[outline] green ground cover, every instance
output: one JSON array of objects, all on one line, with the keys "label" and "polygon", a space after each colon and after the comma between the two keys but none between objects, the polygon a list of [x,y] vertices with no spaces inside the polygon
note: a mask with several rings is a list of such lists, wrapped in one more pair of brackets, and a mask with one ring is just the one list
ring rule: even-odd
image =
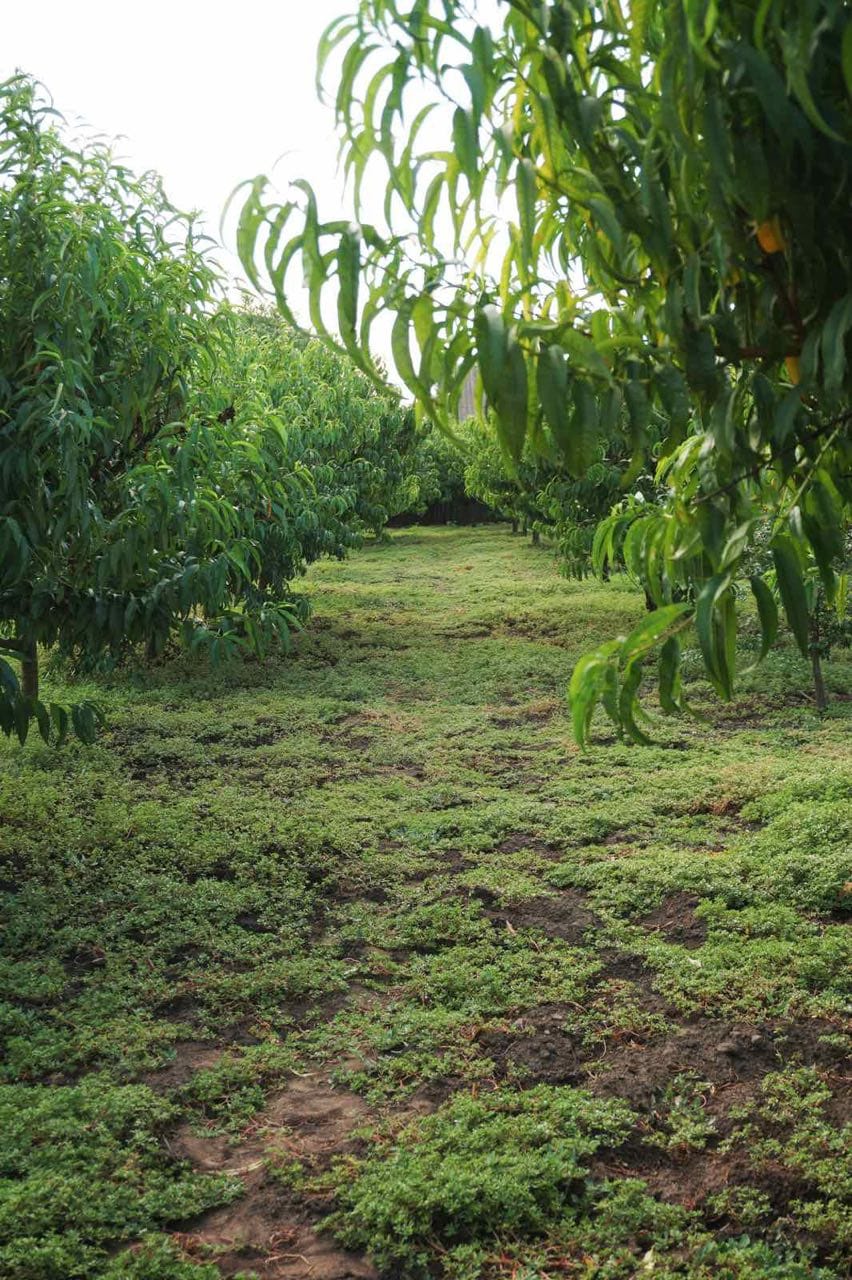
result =
[{"label": "green ground cover", "polygon": [[[834,703],[823,721],[814,716],[806,664],[781,645],[727,707],[712,703],[688,654],[692,698],[710,721],[660,720],[649,749],[617,743],[602,719],[589,754],[574,747],[563,692],[576,656],[642,617],[643,599],[626,584],[561,581],[548,554],[494,528],[403,531],[344,562],[315,565],[306,581],[316,612],[291,657],[211,673],[176,657],[84,687],[107,708],[110,730],[95,748],[1,745],[0,824],[2,1086],[0,1090],[0,1275],[11,1280],[72,1280],[77,1277],[198,1280],[225,1275],[545,1280],[549,1277],[826,1280],[847,1275],[852,1257],[849,1058],[852,777],[849,658],[839,652],[826,669]],[[47,679],[67,694],[60,669]]]}]

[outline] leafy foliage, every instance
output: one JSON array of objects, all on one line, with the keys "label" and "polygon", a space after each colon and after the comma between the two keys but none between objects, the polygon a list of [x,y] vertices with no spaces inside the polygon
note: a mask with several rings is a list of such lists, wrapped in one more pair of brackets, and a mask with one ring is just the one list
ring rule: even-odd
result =
[{"label": "leafy foliage", "polygon": [[164,1152],[158,1136],[175,1114],[173,1106],[140,1085],[117,1086],[91,1075],[82,1085],[65,1087],[6,1085],[0,1088],[0,1112],[5,1137],[0,1177],[0,1266],[10,1280],[102,1274],[101,1268],[116,1240],[129,1242],[169,1220],[196,1214],[239,1193],[239,1184],[220,1176],[204,1176],[185,1169],[175,1174],[174,1163]]},{"label": "leafy foliage", "polygon": [[345,360],[290,335],[277,317],[235,313],[217,303],[218,278],[193,223],[172,207],[154,176],[132,177],[100,142],[71,143],[34,83],[18,77],[0,89],[3,136],[0,171],[0,655],[0,728],[25,740],[33,719],[43,738],[63,740],[70,725],[90,742],[100,715],[92,703],[45,705],[38,696],[38,646],[58,645],[60,652],[87,666],[117,658],[129,645],[144,643],[157,655],[172,637],[218,661],[242,649],[263,654],[273,642],[285,643],[307,614],[307,603],[290,584],[320,554],[339,555],[413,499],[418,482],[409,459],[415,448],[406,413],[393,393],[380,393]]},{"label": "leafy foliage", "polygon": [[553,1215],[566,1211],[576,1197],[591,1156],[602,1146],[618,1144],[629,1132],[632,1119],[629,1108],[618,1100],[599,1100],[583,1090],[540,1086],[523,1092],[498,1092],[479,1099],[460,1093],[436,1113],[404,1130],[390,1152],[382,1147],[359,1170],[354,1182],[348,1169],[340,1191],[345,1210],[335,1219],[336,1231],[347,1244],[368,1247],[381,1266],[400,1268],[403,1275],[428,1275],[428,1243],[436,1238],[443,1246],[503,1230],[509,1233],[539,1231]]},{"label": "leafy foliage", "polygon": [[[270,519],[306,481],[287,467],[282,431],[269,423],[253,432],[212,421],[191,400],[191,383],[213,356],[209,301],[216,278],[196,231],[167,201],[155,177],[133,178],[101,143],[89,141],[77,151],[56,126],[53,112],[30,81],[19,77],[3,86],[0,215],[2,370],[0,416],[3,577],[0,602],[5,651],[23,656],[22,688],[5,663],[0,725],[24,739],[32,716],[45,738],[53,725],[63,737],[68,713],[56,706],[48,713],[38,699],[36,645],[58,642],[63,652],[95,658],[142,639],[159,651],[174,628],[191,644],[224,653],[244,641],[258,648],[275,634],[284,635],[297,617],[281,595],[293,568],[293,546],[283,545]],[[91,708],[82,708],[74,719],[81,737],[90,738],[95,725]]]},{"label": "leafy foliage", "polygon": [[528,451],[518,463],[509,465],[489,425],[472,421],[468,426],[466,435],[469,451],[465,474],[465,485],[468,492],[484,502],[525,532],[535,527],[544,515],[541,502],[542,490],[555,473],[554,465]]},{"label": "leafy foliage", "polygon": [[[852,123],[849,83],[850,20],[842,0],[770,0],[760,5],[652,0],[627,10],[588,0],[506,0],[498,12],[453,0],[362,0],[356,11],[333,22],[320,45],[320,76],[333,64],[335,110],[358,223],[322,222],[311,187],[300,181],[283,205],[274,201],[262,176],[250,184],[238,232],[242,259],[256,281],[267,278],[279,305],[289,316],[289,272],[300,268],[310,288],[312,325],[378,376],[368,348],[376,315],[393,313],[393,361],[422,412],[446,424],[456,415],[469,372],[476,368],[480,402],[494,410],[501,447],[518,466],[525,454],[555,448],[575,478],[587,475],[600,440],[617,433],[638,475],[657,413],[662,417],[660,510],[646,513],[634,553],[657,611],[638,633],[614,639],[584,659],[571,681],[576,733],[585,740],[598,701],[622,730],[640,739],[637,698],[645,663],[658,653],[662,708],[678,710],[679,632],[695,627],[709,680],[724,699],[733,692],[739,614],[735,586],[756,531],[769,518],[781,602],[795,640],[808,654],[808,613],[803,574],[812,557],[830,602],[836,598],[849,504],[852,272],[848,211]],[[363,195],[379,182],[386,193],[382,220],[367,222]],[[754,587],[767,648],[775,625],[761,586]],[[336,336],[324,321],[326,294],[339,300]]]},{"label": "leafy foliage", "polygon": [[420,501],[422,463],[419,454],[422,436],[414,431],[412,413],[401,405],[398,393],[377,387],[359,372],[348,357],[341,358],[317,340],[306,339],[284,323],[278,313],[253,306],[230,313],[227,340],[220,343],[215,382],[221,400],[230,398],[238,421],[257,422],[273,417],[285,426],[289,466],[305,468],[312,481],[304,513],[294,521],[307,563],[324,554],[341,555],[367,532],[379,535],[390,518]]},{"label": "leafy foliage", "polygon": [[[410,510],[410,514],[428,517],[429,513],[440,521],[463,521],[467,513],[476,502],[468,490],[465,480],[465,470],[469,449],[469,435],[464,424],[451,436],[433,427],[429,429],[420,441],[418,453],[420,482],[417,505]],[[476,513],[487,515],[486,511]]]},{"label": "leafy foliage", "polygon": [[[585,759],[569,744],[567,712],[557,694],[564,663],[643,617],[644,599],[627,581],[559,580],[545,557],[502,529],[407,530],[342,562],[325,557],[307,572],[318,623],[299,638],[298,655],[214,669],[189,655],[76,681],[77,696],[97,697],[109,716],[102,743],[58,751],[0,741],[0,1031],[11,1205],[0,1271],[28,1280],[175,1280],[279,1265],[260,1253],[221,1252],[241,1220],[258,1242],[326,1210],[309,1189],[247,1179],[242,1201],[199,1221],[200,1205],[230,1198],[230,1182],[193,1177],[167,1151],[202,1150],[204,1168],[245,1169],[264,1147],[275,1176],[297,1151],[307,1179],[328,1178],[323,1116],[331,1090],[353,1126],[382,1120],[385,1144],[342,1134],[340,1181],[363,1172],[375,1192],[380,1153],[404,1152],[412,1186],[440,1165],[434,1131],[418,1166],[415,1120],[431,1102],[518,1096],[541,1084],[558,1097],[564,1080],[604,1100],[626,1096],[639,1121],[625,1153],[601,1150],[570,1188],[568,1210],[542,1178],[542,1230],[507,1232],[462,1200],[470,1234],[448,1212],[436,1238],[408,1237],[431,1273],[494,1277],[576,1270],[598,1280],[633,1280],[649,1251],[665,1280],[839,1280],[848,1273],[848,1246],[835,1245],[838,1191],[823,1162],[837,1155],[846,1106],[843,1021],[850,995],[849,864],[852,819],[846,702],[817,722],[797,696],[805,663],[790,646],[774,650],[715,723],[665,722],[647,751],[620,745]],[[528,1174],[546,1162],[529,1117],[508,1105],[486,1123],[505,1123],[507,1159]],[[682,1069],[710,1082],[701,1105],[717,1125],[703,1156],[683,1159],[697,1135],[691,1091],[667,1088]],[[813,1065],[821,1086],[789,1077],[801,1108],[753,1093],[762,1071]],[[726,1209],[700,1200],[724,1156],[719,1144],[731,1137],[735,1170]],[[479,1123],[460,1133],[457,1156],[467,1186],[477,1179]],[[710,707],[696,654],[685,654],[684,685],[700,711]],[[303,1129],[286,1106],[289,1088],[322,1100]],[[830,689],[849,687],[850,653],[838,650],[825,666]],[[72,697],[63,664],[47,664],[45,690],[59,701]],[[731,1073],[720,1042],[746,1028]],[[760,1101],[743,1122],[724,1117],[726,1105]],[[783,1169],[754,1139],[781,1139]],[[624,1154],[636,1182],[605,1176]],[[370,1228],[378,1237],[386,1220],[370,1198]],[[557,1110],[542,1100],[534,1114],[546,1126]],[[569,1119],[556,1141],[577,1134]]]}]

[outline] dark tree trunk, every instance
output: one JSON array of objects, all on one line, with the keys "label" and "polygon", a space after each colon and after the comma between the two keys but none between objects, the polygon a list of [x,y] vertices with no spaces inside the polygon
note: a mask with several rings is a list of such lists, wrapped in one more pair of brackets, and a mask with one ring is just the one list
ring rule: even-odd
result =
[{"label": "dark tree trunk", "polygon": [[519,524],[517,519],[513,519],[512,522],[511,532],[514,535],[518,533]]},{"label": "dark tree trunk", "polygon": [[810,632],[810,648],[814,689],[817,709],[821,714],[828,708],[828,698],[823,676],[821,664],[819,621],[815,610],[811,617]]},{"label": "dark tree trunk", "polygon": [[532,532],[532,544],[536,546],[540,544],[540,535],[539,531],[534,529]]},{"label": "dark tree trunk", "polygon": [[33,700],[37,699],[39,695],[39,672],[37,648],[33,641],[22,646],[21,657],[21,690],[25,698]]}]

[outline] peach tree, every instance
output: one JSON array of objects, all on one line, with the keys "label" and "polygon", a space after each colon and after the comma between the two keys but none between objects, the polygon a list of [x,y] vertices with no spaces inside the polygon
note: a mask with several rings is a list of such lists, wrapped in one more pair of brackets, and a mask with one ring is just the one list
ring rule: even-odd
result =
[{"label": "peach tree", "polygon": [[307,338],[287,324],[278,313],[251,303],[230,314],[228,340],[220,359],[216,377],[232,400],[237,417],[260,420],[272,414],[285,424],[291,457],[309,470],[313,484],[312,505],[317,517],[312,523],[306,515],[299,530],[308,561],[320,555],[342,555],[348,547],[357,545],[365,533],[381,534],[389,519],[419,502],[421,484],[423,432],[413,429],[413,416],[396,391],[376,385],[351,362],[316,339]]},{"label": "peach tree", "polygon": [[526,450],[556,449],[575,478],[585,476],[603,440],[619,434],[630,457],[624,488],[646,467],[650,425],[662,422],[655,479],[663,498],[631,520],[629,557],[655,607],[638,627],[580,659],[570,683],[575,733],[584,742],[599,702],[622,730],[640,739],[638,691],[646,664],[656,659],[663,709],[680,708],[680,645],[690,631],[700,648],[707,676],[720,697],[732,696],[744,590],[753,594],[765,651],[775,640],[779,608],[764,574],[748,574],[754,537],[767,527],[777,595],[799,648],[810,652],[808,575],[816,574],[830,603],[841,598],[852,467],[849,338],[852,327],[852,18],[839,0],[491,0],[364,0],[330,26],[320,46],[319,73],[334,106],[352,199],[352,221],[323,221],[311,186],[300,180],[282,202],[260,176],[246,190],[238,238],[244,264],[290,314],[294,271],[308,283],[312,327],[374,374],[375,321],[390,315],[395,369],[422,413],[450,429],[471,369],[506,456],[517,465]]},{"label": "peach tree", "polygon": [[142,641],[155,653],[172,637],[217,659],[244,647],[261,653],[273,640],[285,640],[304,608],[289,588],[305,561],[297,521],[314,517],[311,471],[292,456],[285,425],[273,414],[238,419],[217,376],[227,318],[215,314],[217,277],[195,225],[169,204],[155,176],[133,177],[98,140],[72,141],[38,86],[23,76],[0,85],[0,697],[0,729],[25,739],[33,722],[45,739],[62,739],[72,726],[81,739],[92,740],[99,713],[88,701],[70,707],[42,701],[39,687],[38,646],[55,644],[72,658],[94,664]]}]

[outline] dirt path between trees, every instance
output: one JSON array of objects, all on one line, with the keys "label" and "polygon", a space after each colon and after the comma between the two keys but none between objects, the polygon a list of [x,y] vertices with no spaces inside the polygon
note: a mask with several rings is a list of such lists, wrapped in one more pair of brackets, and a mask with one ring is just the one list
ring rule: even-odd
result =
[{"label": "dirt path between trees", "polygon": [[[101,692],[112,700],[110,746],[56,765],[46,756],[16,757],[0,832],[6,920],[17,942],[9,979],[9,1103],[28,1123],[10,1174],[35,1236],[69,1274],[178,1280],[254,1274],[264,1280],[556,1280],[556,1276],[627,1280],[645,1272],[694,1280],[841,1280],[852,1257],[850,1126],[850,799],[849,703],[819,721],[805,699],[807,670],[782,646],[718,721],[703,685],[689,690],[708,722],[658,719],[649,749],[616,743],[602,720],[594,749],[582,756],[573,744],[563,692],[575,657],[642,614],[642,599],[622,580],[605,585],[560,580],[548,553],[494,528],[402,531],[344,563],[315,566],[308,578],[316,613],[290,658],[200,675],[174,659]],[[40,1190],[48,1174],[72,1208],[47,1210]],[[0,1261],[14,1278],[26,1276],[13,1234]],[[852,668],[841,653],[826,675],[843,692]],[[122,1189],[131,1177],[138,1208],[131,1220]],[[50,834],[31,820],[50,808]]]}]

